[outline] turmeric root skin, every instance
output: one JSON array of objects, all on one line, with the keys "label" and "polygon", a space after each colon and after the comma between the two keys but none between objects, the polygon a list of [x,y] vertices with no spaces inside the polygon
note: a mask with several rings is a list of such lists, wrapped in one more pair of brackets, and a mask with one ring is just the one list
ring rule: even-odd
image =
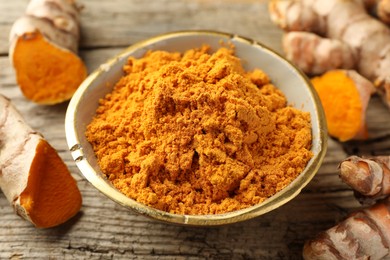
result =
[{"label": "turmeric root skin", "polygon": [[0,187],[8,200],[12,205],[16,213],[33,224],[37,227],[44,228],[56,226],[65,222],[72,217],[80,210],[82,200],[80,192],[75,181],[64,163],[55,150],[43,137],[28,126],[20,114],[12,105],[8,99],[0,95],[0,140],[1,144],[0,153]]},{"label": "turmeric root skin", "polygon": [[390,201],[388,199],[365,210],[358,211],[352,214],[342,222],[320,234],[314,239],[306,242],[304,246],[303,255],[304,259],[309,260],[333,260],[364,259],[377,260],[389,255],[390,235],[388,231],[390,228]]},{"label": "turmeric root skin", "polygon": [[79,28],[79,12],[77,7],[71,1],[61,0],[31,0],[27,8],[26,15],[18,19],[14,24],[10,33],[10,41],[9,56],[15,70],[17,81],[22,91],[26,98],[36,103],[49,105],[59,103],[70,99],[80,84],[87,77],[87,70],[83,62],[77,55],[78,43],[80,35]]},{"label": "turmeric root skin", "polygon": [[[356,63],[353,51],[349,46],[340,41],[326,38],[322,38],[312,33],[304,32],[291,32],[284,35],[282,43],[287,59],[291,60],[308,75],[320,75],[330,70],[341,69],[354,69]],[[302,53],[311,53],[307,55],[302,55]]]},{"label": "turmeric root skin", "polygon": [[[326,1],[316,0],[297,1],[293,0],[272,0],[269,4],[269,10],[272,21],[287,32],[283,45],[286,55],[306,72],[312,76],[321,74],[331,69],[354,69],[376,85],[378,92],[382,97],[386,105],[390,108],[390,76],[389,72],[390,62],[390,28],[382,22],[369,15],[363,2],[359,0],[330,0]],[[377,1],[365,0],[378,8],[378,15],[382,17],[390,10],[389,0]]]},{"label": "turmeric root skin", "polygon": [[375,200],[390,195],[390,156],[379,156],[368,158],[364,158],[356,156],[351,156],[342,161],[340,165],[340,178],[354,190],[361,202]]},{"label": "turmeric root skin", "polygon": [[365,0],[363,1],[365,5],[367,10],[375,16],[379,18],[380,20],[388,25],[390,25],[390,1],[388,0]]}]

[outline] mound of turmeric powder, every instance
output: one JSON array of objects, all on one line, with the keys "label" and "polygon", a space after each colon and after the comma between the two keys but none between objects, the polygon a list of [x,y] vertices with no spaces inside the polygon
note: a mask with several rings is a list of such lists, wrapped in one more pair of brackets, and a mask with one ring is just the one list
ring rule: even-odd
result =
[{"label": "mound of turmeric powder", "polygon": [[234,48],[222,47],[211,55],[208,45],[182,53],[171,53],[163,51],[149,51],[140,59],[130,57],[123,69],[125,74],[114,87],[113,91],[100,100],[96,115],[87,127],[86,135],[94,150],[101,168],[113,185],[126,195],[142,203],[167,212],[181,214],[219,214],[241,209],[260,203],[285,187],[298,176],[312,156],[310,115],[287,105],[286,99],[282,92],[272,85],[268,76],[259,69],[248,72],[244,70],[239,59],[234,54]]}]

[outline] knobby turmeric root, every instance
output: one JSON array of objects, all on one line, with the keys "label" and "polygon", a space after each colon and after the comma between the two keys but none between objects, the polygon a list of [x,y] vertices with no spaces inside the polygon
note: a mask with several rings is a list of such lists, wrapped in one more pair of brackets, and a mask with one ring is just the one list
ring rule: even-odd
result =
[{"label": "knobby turmeric root", "polygon": [[355,192],[355,194],[360,201],[364,203],[365,201],[370,202],[390,195],[390,156],[376,156],[368,158],[364,158],[356,156],[351,156],[340,162],[340,178],[352,188]]},{"label": "knobby turmeric root", "polygon": [[[283,45],[287,58],[293,61],[306,73],[310,75],[320,75],[332,69],[354,69],[376,85],[377,91],[390,109],[390,28],[384,23],[369,15],[366,9],[367,6],[372,8],[372,4],[364,4],[362,0],[300,0],[272,0],[269,5],[269,12],[272,21],[287,32],[283,40]],[[387,10],[388,0],[378,3],[372,0],[364,0],[373,4],[383,12]]]},{"label": "knobby turmeric root", "polygon": [[87,75],[87,70],[82,60],[77,56],[78,44],[80,36],[79,25],[79,10],[73,0],[31,0],[27,7],[26,14],[17,20],[12,27],[10,34],[10,41],[9,56],[15,70],[17,82],[26,98],[40,104],[56,104],[70,99],[80,84]]},{"label": "knobby turmeric root", "polygon": [[306,242],[304,246],[303,255],[304,259],[317,260],[335,260],[364,259],[377,260],[389,255],[390,235],[390,198],[380,202],[369,208],[352,213],[348,218],[326,231],[320,234],[314,239]]},{"label": "knobby turmeric root", "polygon": [[28,126],[20,114],[8,99],[0,95],[0,187],[8,200],[12,205],[17,214],[29,221],[37,227],[44,228],[56,226],[65,222],[76,214],[80,209],[82,200],[81,195],[76,182],[71,175],[68,169],[53,147],[39,134]]},{"label": "knobby turmeric root", "polygon": [[368,137],[368,133],[366,123],[366,111],[371,95],[375,92],[375,88],[372,83],[353,70],[331,70],[319,77],[315,77],[311,80],[319,96],[325,111],[329,135],[334,137],[342,141],[347,141],[353,139],[365,139]]},{"label": "knobby turmeric root", "polygon": [[[297,32],[293,31],[284,35],[282,39],[282,45],[288,59],[291,60],[306,73],[310,75],[319,75],[334,69],[353,69],[356,63],[354,55],[350,47],[338,40],[323,38],[315,34],[307,32]],[[304,56],[301,51],[306,51]]]},{"label": "knobby turmeric root", "polygon": [[389,25],[390,25],[390,0],[363,0],[365,6],[367,10],[375,16],[377,17],[383,22]]}]

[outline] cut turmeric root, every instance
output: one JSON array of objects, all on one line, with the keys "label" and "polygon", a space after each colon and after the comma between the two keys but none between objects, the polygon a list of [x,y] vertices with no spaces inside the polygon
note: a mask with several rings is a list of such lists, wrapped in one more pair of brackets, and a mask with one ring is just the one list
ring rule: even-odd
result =
[{"label": "cut turmeric root", "polygon": [[31,0],[27,8],[26,15],[18,19],[14,24],[11,30],[9,55],[16,73],[16,78],[22,92],[26,98],[39,104],[56,104],[70,99],[80,84],[87,77],[87,71],[83,62],[77,55],[79,36],[79,29],[78,10],[73,1],[59,0]]},{"label": "cut turmeric root", "polygon": [[24,95],[29,99],[37,103],[46,104],[55,104],[70,99],[73,95],[79,85],[86,76],[85,68],[81,60],[71,52],[58,48],[46,40],[39,31],[24,37],[18,38],[14,51],[13,62],[15,68],[17,68],[17,80]]},{"label": "cut turmeric root", "polygon": [[318,77],[314,77],[311,81],[319,95],[322,104],[324,108],[328,129],[329,135],[334,137],[342,141],[347,141],[353,139],[365,139],[368,137],[368,133],[366,123],[366,111],[371,95],[375,92],[375,88],[372,83],[352,70],[332,70]]},{"label": "cut turmeric root", "polygon": [[43,137],[28,126],[20,114],[12,105],[8,99],[0,95],[0,187],[8,200],[13,206],[17,214],[29,221],[37,227],[44,228],[56,226],[65,222],[72,217],[80,210],[82,200],[81,195],[76,182],[71,175],[68,169],[56,151]]}]

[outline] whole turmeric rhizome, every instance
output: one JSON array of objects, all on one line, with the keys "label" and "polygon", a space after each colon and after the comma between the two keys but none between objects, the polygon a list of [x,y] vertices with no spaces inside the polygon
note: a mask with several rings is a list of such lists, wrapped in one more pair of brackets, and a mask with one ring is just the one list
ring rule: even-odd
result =
[{"label": "whole turmeric rhizome", "polygon": [[284,94],[274,86],[266,74],[259,69],[248,72],[244,70],[239,59],[234,54],[234,49],[222,47],[210,55],[208,45],[182,53],[171,53],[163,51],[149,51],[140,59],[130,57],[123,69],[125,74],[108,94],[101,100],[95,116],[87,128],[86,135],[94,150],[100,167],[115,187],[129,197],[149,206],[172,213],[183,214],[219,214],[241,209],[260,203],[285,187],[298,176],[312,156],[311,147],[311,125],[309,113],[300,111],[288,105]]}]

